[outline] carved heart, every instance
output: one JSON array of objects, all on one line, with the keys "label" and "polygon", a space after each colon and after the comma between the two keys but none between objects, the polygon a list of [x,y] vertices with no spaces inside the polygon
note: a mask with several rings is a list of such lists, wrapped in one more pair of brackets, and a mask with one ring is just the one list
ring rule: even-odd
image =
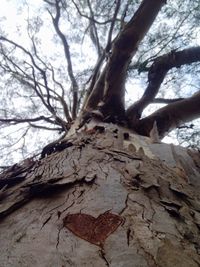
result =
[{"label": "carved heart", "polygon": [[102,214],[101,214],[96,218],[90,215],[81,213],[75,214],[70,214],[65,217],[63,221],[64,222],[64,226],[76,235],[81,238],[93,244],[100,246],[102,245],[107,237],[116,230],[123,221],[123,218],[118,215],[113,214],[108,211]]}]

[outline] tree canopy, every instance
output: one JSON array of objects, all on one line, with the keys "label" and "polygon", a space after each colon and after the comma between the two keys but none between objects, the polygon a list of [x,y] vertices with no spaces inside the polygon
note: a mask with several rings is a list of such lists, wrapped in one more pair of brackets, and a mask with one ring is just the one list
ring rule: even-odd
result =
[{"label": "tree canopy", "polygon": [[[79,118],[78,128],[93,117],[103,121],[121,124],[130,128],[142,135],[150,136],[154,130],[161,139],[173,129],[179,129],[178,138],[186,142],[198,143],[198,125],[191,121],[200,117],[200,103],[199,78],[200,68],[199,23],[199,14],[200,4],[198,0],[171,1],[159,0],[127,1],[115,0],[111,1],[87,0],[41,0],[35,1],[27,0],[21,1],[16,18],[16,30],[9,31],[9,17],[2,17],[0,21],[0,62],[1,104],[0,112],[2,163],[6,165],[17,157],[19,149],[25,158],[31,153],[37,154],[45,143],[55,138],[57,134],[66,133],[77,118]],[[188,135],[184,134],[188,128]]]}]

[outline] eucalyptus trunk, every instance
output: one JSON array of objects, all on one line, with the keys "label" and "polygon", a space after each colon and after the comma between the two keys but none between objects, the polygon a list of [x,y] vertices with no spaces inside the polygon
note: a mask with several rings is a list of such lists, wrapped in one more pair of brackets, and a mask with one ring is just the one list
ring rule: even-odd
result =
[{"label": "eucalyptus trunk", "polygon": [[0,184],[1,188],[0,197],[0,227],[1,231],[0,246],[0,266],[12,267],[35,266],[59,267],[64,266],[94,266],[167,267],[178,266],[183,267],[200,266],[200,201],[199,197],[200,181],[200,160],[199,153],[177,146],[160,143],[152,143],[151,139],[137,135],[130,130],[113,124],[99,123],[92,121],[84,129],[77,132],[72,130],[58,146],[50,153],[45,153],[40,160],[28,159],[20,164],[16,164],[1,175]]}]

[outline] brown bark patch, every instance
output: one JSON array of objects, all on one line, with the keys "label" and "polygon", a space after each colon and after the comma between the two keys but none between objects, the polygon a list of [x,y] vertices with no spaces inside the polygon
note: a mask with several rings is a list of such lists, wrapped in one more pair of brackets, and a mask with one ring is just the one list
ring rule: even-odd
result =
[{"label": "brown bark patch", "polygon": [[90,215],[81,213],[74,214],[70,214],[65,217],[63,221],[64,222],[64,226],[77,236],[93,244],[100,246],[104,243],[105,239],[116,230],[123,221],[123,218],[118,215],[110,213],[109,211],[105,212],[106,213],[101,214],[96,218]]}]

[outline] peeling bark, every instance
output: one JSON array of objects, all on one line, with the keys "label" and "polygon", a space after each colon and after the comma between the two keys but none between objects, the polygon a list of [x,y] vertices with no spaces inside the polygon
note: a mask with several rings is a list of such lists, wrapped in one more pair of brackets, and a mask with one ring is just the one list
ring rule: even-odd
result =
[{"label": "peeling bark", "polygon": [[[21,163],[1,174],[0,181],[0,227],[1,231],[0,248],[0,266],[97,266],[152,266],[166,267],[177,266],[184,267],[200,265],[200,200],[199,196],[200,182],[200,158],[199,153],[176,146],[164,144],[152,144],[149,138],[139,136],[127,129],[111,124],[90,122],[86,129],[65,137],[65,142],[71,142],[71,146],[64,147],[62,151],[54,151],[40,160]],[[13,183],[9,182],[14,179]]]}]

